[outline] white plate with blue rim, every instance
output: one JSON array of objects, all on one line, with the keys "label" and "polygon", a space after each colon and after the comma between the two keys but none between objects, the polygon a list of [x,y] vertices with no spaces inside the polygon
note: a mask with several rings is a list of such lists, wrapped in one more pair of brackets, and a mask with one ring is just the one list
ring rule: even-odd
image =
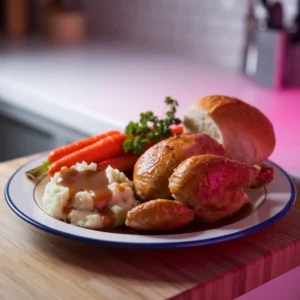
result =
[{"label": "white plate with blue rim", "polygon": [[5,188],[5,198],[9,206],[19,217],[32,225],[55,235],[87,242],[97,243],[109,246],[139,248],[175,248],[206,245],[225,241],[241,237],[260,230],[282,218],[292,207],[296,198],[296,189],[293,181],[287,173],[277,165],[267,160],[267,164],[274,167],[275,171],[274,180],[264,188],[246,190],[249,196],[249,204],[245,205],[237,214],[214,224],[208,225],[193,223],[182,229],[174,231],[159,233],[140,233],[129,229],[124,226],[111,231],[103,231],[81,228],[53,218],[45,213],[42,209],[41,198],[45,184],[49,179],[46,177],[37,183],[31,181],[25,176],[25,171],[33,168],[47,160],[47,154],[31,161],[18,169],[9,179]]}]

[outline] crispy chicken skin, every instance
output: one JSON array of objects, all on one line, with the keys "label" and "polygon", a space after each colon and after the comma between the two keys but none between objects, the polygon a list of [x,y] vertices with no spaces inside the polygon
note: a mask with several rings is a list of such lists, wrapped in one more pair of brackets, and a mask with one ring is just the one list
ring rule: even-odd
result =
[{"label": "crispy chicken skin", "polygon": [[187,159],[179,165],[169,179],[169,187],[172,194],[175,199],[193,208],[197,220],[204,222],[214,222],[224,217],[232,215],[236,212],[248,201],[248,197],[242,188],[251,187],[261,187],[268,183],[273,179],[274,173],[274,169],[265,165],[250,167],[244,164],[223,157],[212,155],[198,155]]},{"label": "crispy chicken skin", "polygon": [[265,186],[267,184],[273,180],[274,176],[274,168],[269,166],[265,164],[257,164],[253,166],[253,172],[252,181],[249,187],[257,188]]},{"label": "crispy chicken skin", "polygon": [[170,199],[171,195],[168,186],[168,180],[176,167],[184,160],[192,156],[202,154],[213,154],[223,156],[225,156],[225,150],[221,145],[208,135],[199,133],[187,133],[179,136],[171,137],[156,144],[146,151],[138,160],[134,168],[133,180],[135,192],[142,202],[160,198]]},{"label": "crispy chicken skin", "polygon": [[182,203],[177,201],[162,199],[157,199],[139,205],[134,208],[128,212],[126,221],[126,225],[132,228],[138,230],[149,231],[159,231],[170,230],[186,226],[188,224],[194,220],[194,212]]}]

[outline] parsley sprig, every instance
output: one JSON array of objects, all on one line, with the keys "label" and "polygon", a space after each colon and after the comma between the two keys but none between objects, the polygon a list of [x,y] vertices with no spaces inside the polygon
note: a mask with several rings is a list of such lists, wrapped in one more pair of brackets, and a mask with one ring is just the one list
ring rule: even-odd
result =
[{"label": "parsley sprig", "polygon": [[125,135],[128,137],[123,144],[124,152],[131,152],[138,155],[144,150],[146,145],[150,142],[154,143],[158,143],[160,140],[168,138],[172,135],[170,127],[172,125],[176,125],[181,123],[181,120],[175,116],[178,106],[178,102],[170,97],[166,97],[165,102],[167,109],[165,114],[165,118],[161,119],[157,116],[151,111],[148,111],[140,114],[140,118],[139,122],[135,122],[131,121],[125,128]]}]

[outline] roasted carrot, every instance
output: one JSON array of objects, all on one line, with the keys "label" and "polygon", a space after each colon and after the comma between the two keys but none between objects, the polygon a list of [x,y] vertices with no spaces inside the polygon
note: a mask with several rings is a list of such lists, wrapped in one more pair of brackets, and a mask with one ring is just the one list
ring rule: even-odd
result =
[{"label": "roasted carrot", "polygon": [[103,161],[99,163],[97,169],[100,170],[105,170],[108,166],[112,166],[110,167],[117,169],[122,172],[127,172],[133,170],[134,166],[136,162],[140,156],[131,153],[127,153],[125,154],[108,159]]},{"label": "roasted carrot", "polygon": [[52,163],[61,159],[65,156],[72,154],[74,152],[84,148],[100,140],[106,138],[104,137],[115,135],[121,133],[118,131],[108,131],[110,132],[103,133],[96,136],[90,137],[77,142],[72,143],[68,145],[54,149],[49,155],[47,161],[46,161],[41,165],[29,170],[25,172],[29,179],[35,180],[41,177],[42,176],[46,175],[51,164]]},{"label": "roasted carrot", "polygon": [[[106,169],[109,165],[113,168],[117,169],[122,172],[125,172],[132,171],[136,162],[141,155],[136,155],[132,153],[127,153],[119,156],[113,157],[103,161],[99,163],[97,168],[98,170],[102,170]],[[146,146],[144,152],[143,150],[141,154],[145,152],[147,150],[155,144],[152,142],[148,142]]]},{"label": "roasted carrot", "polygon": [[61,147],[52,150],[48,156],[48,160],[50,163],[54,163],[56,161],[74,152],[90,145],[108,136],[116,134],[120,134],[120,132],[118,131],[108,131],[108,132],[97,135],[83,139]]},{"label": "roasted carrot", "polygon": [[53,176],[55,172],[60,171],[62,167],[70,167],[78,162],[82,162],[84,161],[88,163],[100,161],[103,161],[109,158],[123,154],[124,152],[122,145],[126,137],[125,135],[120,133],[121,134],[116,134],[106,137],[95,143],[84,148],[74,152],[62,158],[55,162],[49,167],[48,172],[49,176]]},{"label": "roasted carrot", "polygon": [[[89,163],[92,162],[103,161],[112,157],[124,154],[122,144],[127,137],[122,134],[118,131],[111,131],[104,133],[75,142],[65,146],[54,149],[49,155],[47,160],[40,166],[25,172],[30,179],[36,179],[48,173],[51,177],[56,171],[58,171],[64,166],[69,167],[78,162],[85,161]],[[179,134],[183,132],[183,126],[181,125],[172,125],[171,130],[172,134]],[[115,148],[110,139],[106,139],[109,137],[113,137],[118,136]],[[145,151],[153,145],[153,142],[148,142],[146,146]],[[128,160],[133,162],[133,158]]]}]

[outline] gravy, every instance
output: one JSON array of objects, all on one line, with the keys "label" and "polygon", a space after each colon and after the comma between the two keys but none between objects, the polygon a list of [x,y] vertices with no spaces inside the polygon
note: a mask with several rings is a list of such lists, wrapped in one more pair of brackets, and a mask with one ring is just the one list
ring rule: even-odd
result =
[{"label": "gravy", "polygon": [[104,209],[100,209],[99,212],[101,216],[103,223],[103,227],[106,228],[112,228],[115,224],[116,219],[115,216],[114,212],[110,209],[112,208],[102,208]]},{"label": "gravy", "polygon": [[94,204],[94,209],[97,210],[99,206],[102,207],[112,199],[112,193],[108,186],[109,183],[105,171],[96,171],[88,170],[79,172],[75,169],[71,168],[70,169],[62,170],[60,172],[60,176],[62,180],[59,185],[69,188],[70,200],[68,204],[64,210],[67,212],[72,205],[72,201],[74,198],[77,192],[84,191],[92,192],[94,194],[93,198]]}]

